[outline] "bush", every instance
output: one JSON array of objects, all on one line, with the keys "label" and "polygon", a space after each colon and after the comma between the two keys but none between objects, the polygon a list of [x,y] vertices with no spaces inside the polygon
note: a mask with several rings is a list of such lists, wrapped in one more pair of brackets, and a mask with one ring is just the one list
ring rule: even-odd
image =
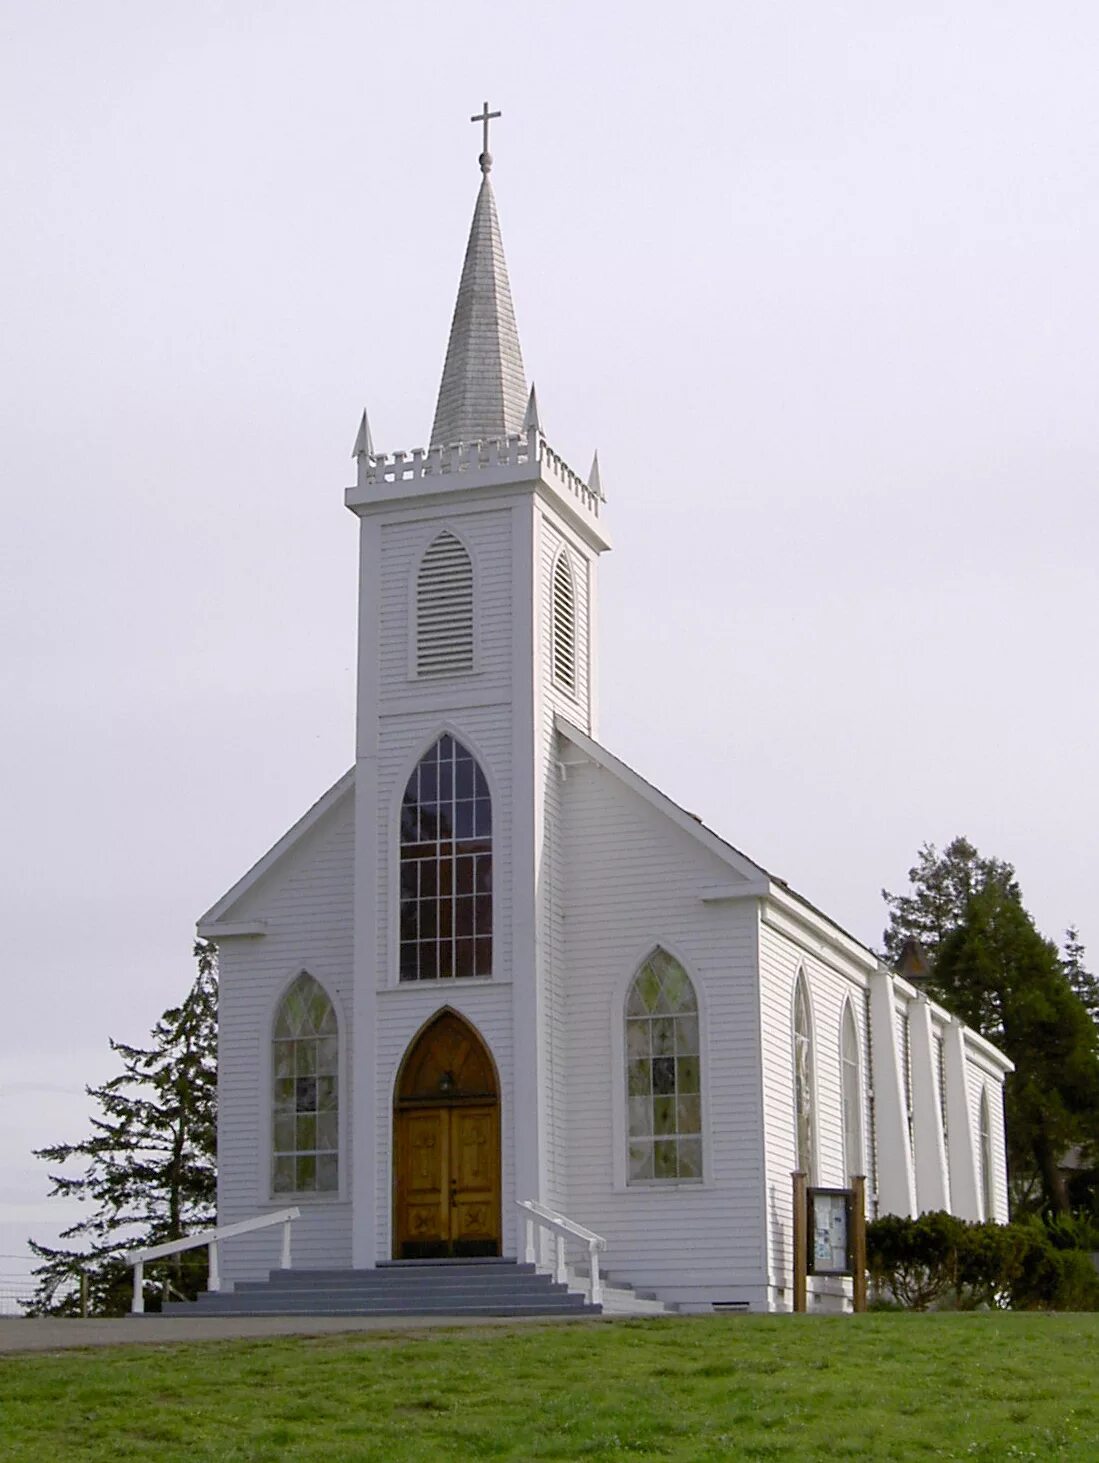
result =
[{"label": "bush", "polygon": [[935,1307],[1077,1310],[1099,1310],[1099,1276],[1086,1249],[1071,1245],[1072,1238],[1090,1238],[1066,1223],[1048,1227],[1035,1218],[1019,1224],[966,1223],[942,1211],[924,1213],[917,1220],[885,1215],[867,1225],[868,1269],[879,1294],[884,1291],[908,1309],[923,1310]]}]

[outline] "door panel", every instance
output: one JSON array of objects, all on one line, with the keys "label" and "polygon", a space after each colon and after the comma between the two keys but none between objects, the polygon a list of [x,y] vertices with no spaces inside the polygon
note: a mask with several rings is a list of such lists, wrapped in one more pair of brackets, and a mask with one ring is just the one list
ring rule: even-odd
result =
[{"label": "door panel", "polygon": [[500,1180],[498,1108],[494,1105],[405,1109],[395,1112],[396,1176],[394,1255],[399,1259],[500,1254]]},{"label": "door panel", "polygon": [[416,1249],[408,1251],[408,1257],[423,1257],[444,1252],[449,1243],[449,1115],[444,1109],[401,1112],[397,1119],[400,1162],[398,1174],[398,1231],[402,1240]]},{"label": "door panel", "polygon": [[452,1252],[457,1255],[490,1255],[499,1253],[499,1218],[500,1214],[499,1169],[496,1112],[494,1108],[456,1108],[451,1111],[450,1145],[452,1193],[451,1216],[451,1234]]}]

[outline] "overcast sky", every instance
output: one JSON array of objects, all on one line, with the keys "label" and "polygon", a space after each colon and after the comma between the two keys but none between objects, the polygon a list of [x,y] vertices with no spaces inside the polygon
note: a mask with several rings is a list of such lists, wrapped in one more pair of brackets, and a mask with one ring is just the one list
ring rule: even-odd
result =
[{"label": "overcast sky", "polygon": [[598,445],[615,549],[602,566],[602,738],[617,754],[871,945],[881,939],[881,886],[901,887],[918,845],[962,833],[1017,866],[1028,906],[1051,937],[1072,920],[1097,950],[1096,403],[1099,398],[1099,7],[1089,3],[820,3],[420,3],[7,0],[0,10],[0,187],[9,207],[0,239],[4,764],[2,903],[7,1021],[0,1026],[0,1255],[58,1227],[32,1147],[85,1132],[84,1083],[113,1073],[107,1035],[137,1042],[190,981],[193,922],[352,761],[356,523],[341,505],[363,403],[381,451],[426,445],[475,190],[481,100],[500,108],[493,175],[525,359],[551,444],[582,474]]}]

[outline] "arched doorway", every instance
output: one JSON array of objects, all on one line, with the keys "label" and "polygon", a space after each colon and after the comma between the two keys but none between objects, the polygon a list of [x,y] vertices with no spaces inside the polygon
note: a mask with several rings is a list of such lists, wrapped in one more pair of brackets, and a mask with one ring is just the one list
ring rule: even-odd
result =
[{"label": "arched doorway", "polygon": [[396,1085],[394,1120],[394,1259],[500,1255],[500,1184],[499,1093],[493,1061],[480,1037],[463,1018],[448,1008],[431,1021],[407,1051]]}]

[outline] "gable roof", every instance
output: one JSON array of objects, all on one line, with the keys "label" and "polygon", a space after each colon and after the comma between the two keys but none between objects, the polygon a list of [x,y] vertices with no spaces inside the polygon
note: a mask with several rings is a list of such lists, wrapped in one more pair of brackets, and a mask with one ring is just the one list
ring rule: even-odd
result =
[{"label": "gable roof", "polygon": [[[280,861],[344,798],[353,794],[355,770],[353,766],[316,801],[300,819],[199,919],[197,926],[199,935],[213,938],[228,933],[224,916]],[[241,928],[234,933],[261,933],[259,929],[254,930]]]},{"label": "gable roof", "polygon": [[846,941],[853,945],[877,967],[881,962],[877,954],[793,888],[783,879],[765,869],[703,823],[701,819],[683,808],[560,714],[554,716],[556,731],[595,764],[605,768],[697,841],[714,853],[747,882],[742,894],[766,897],[781,894],[827,925]]}]

